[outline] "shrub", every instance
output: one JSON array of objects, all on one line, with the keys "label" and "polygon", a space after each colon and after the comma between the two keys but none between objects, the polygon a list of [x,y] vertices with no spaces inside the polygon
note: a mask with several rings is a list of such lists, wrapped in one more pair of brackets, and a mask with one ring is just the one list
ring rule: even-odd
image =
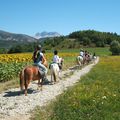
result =
[{"label": "shrub", "polygon": [[118,41],[114,40],[115,41],[112,41],[110,46],[110,50],[112,53],[112,55],[120,55],[120,43]]}]

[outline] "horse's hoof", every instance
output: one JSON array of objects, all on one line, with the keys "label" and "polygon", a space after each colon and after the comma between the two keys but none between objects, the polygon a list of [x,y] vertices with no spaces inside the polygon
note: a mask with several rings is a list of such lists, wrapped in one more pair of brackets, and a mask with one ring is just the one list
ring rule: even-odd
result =
[{"label": "horse's hoof", "polygon": [[54,82],[50,84],[54,85],[56,83]]},{"label": "horse's hoof", "polygon": [[59,83],[59,81],[54,82],[57,83]]},{"label": "horse's hoof", "polygon": [[39,90],[39,87],[36,89]]},{"label": "horse's hoof", "polygon": [[62,80],[62,77],[59,77],[60,80]]}]

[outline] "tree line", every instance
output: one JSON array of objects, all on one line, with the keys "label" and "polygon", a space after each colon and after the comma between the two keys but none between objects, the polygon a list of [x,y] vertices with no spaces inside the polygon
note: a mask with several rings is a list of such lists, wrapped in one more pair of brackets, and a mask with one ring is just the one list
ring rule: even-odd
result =
[{"label": "tree line", "polygon": [[[83,31],[76,31],[66,36],[63,36],[51,38],[47,38],[43,40],[38,40],[37,42],[27,43],[15,45],[8,49],[7,52],[8,53],[17,53],[26,52],[30,52],[34,51],[34,49],[37,44],[40,44],[44,47],[42,48],[46,50],[57,49],[69,49],[73,48],[88,47],[102,47],[111,46],[112,41],[113,43],[115,47],[116,44],[119,44],[116,46],[120,46],[119,43],[120,45],[120,35],[117,35],[117,33],[103,32],[101,32],[93,30],[87,30]],[[119,54],[119,47],[118,47],[117,50]],[[114,42],[113,41],[118,41],[116,42],[118,43]],[[112,50],[111,48],[110,50]],[[114,51],[116,51],[115,49]]]},{"label": "tree line", "polygon": [[111,42],[115,40],[119,42],[120,44],[120,35],[117,35],[117,33],[103,32],[101,32],[93,30],[87,30],[85,31],[78,31],[74,32],[69,35],[69,38],[75,38],[77,42],[78,42],[84,46],[91,46],[95,47],[93,46],[98,47],[104,47],[108,45],[108,47],[111,43]]}]

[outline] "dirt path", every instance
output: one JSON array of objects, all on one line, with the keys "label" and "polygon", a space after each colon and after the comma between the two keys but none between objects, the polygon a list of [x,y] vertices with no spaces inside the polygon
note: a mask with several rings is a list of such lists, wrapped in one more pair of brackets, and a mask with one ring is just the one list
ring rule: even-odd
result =
[{"label": "dirt path", "polygon": [[[20,94],[20,88],[10,89],[1,93],[0,96],[0,120],[21,120],[21,118],[24,120],[28,120],[30,116],[30,111],[34,109],[37,106],[42,106],[47,104],[50,100],[55,99],[56,96],[60,94],[70,86],[72,86],[77,82],[79,81],[81,76],[84,75],[89,72],[94,65],[98,63],[99,59],[98,57],[95,62],[85,67],[80,70],[78,70],[70,69],[62,72],[62,80],[61,80],[57,83],[53,85],[43,85],[43,89],[42,91],[38,91],[37,88],[37,82],[32,82],[29,87],[30,88],[28,92],[28,96],[24,96],[24,94]],[[48,79],[50,79],[50,76],[48,76]]]}]

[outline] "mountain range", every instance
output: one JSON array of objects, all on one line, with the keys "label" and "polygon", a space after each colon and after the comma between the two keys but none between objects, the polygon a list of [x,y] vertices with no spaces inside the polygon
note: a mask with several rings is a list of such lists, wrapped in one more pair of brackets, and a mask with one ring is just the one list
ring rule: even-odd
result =
[{"label": "mountain range", "polygon": [[12,41],[25,42],[33,42],[37,40],[35,38],[24,34],[20,34],[12,33],[0,30],[0,40],[5,41]]},{"label": "mountain range", "polygon": [[35,34],[35,36],[34,37],[24,34],[20,34],[12,33],[1,30],[0,31],[0,48],[9,48],[14,45],[21,44],[25,43],[25,44],[33,42],[36,42],[40,40],[41,41],[45,39],[45,38],[52,37],[57,37],[61,36],[59,33],[55,32],[44,32],[46,31],[39,33],[39,32]]},{"label": "mountain range", "polygon": [[40,32],[36,33],[34,37],[37,39],[43,38],[54,37],[60,37],[61,35],[59,33],[55,32],[49,32],[43,31],[45,32],[38,33]]},{"label": "mountain range", "polygon": [[12,41],[25,42],[34,42],[39,39],[42,38],[57,37],[61,36],[59,33],[55,32],[46,32],[46,31],[39,33],[39,32],[34,35],[36,36],[33,37],[28,35],[22,34],[20,34],[12,33],[0,30],[0,40],[8,41]]}]

